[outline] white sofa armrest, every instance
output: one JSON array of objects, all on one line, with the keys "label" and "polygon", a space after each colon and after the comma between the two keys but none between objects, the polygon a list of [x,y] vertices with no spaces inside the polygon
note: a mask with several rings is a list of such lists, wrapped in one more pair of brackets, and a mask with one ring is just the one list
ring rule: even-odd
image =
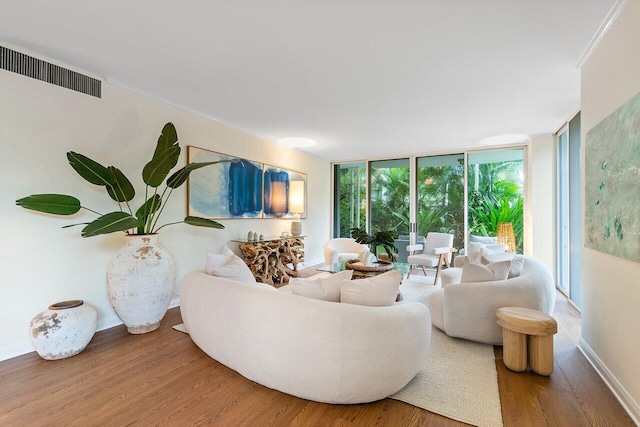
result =
[{"label": "white sofa armrest", "polygon": [[[542,272],[505,280],[490,282],[452,284],[444,288],[444,325],[446,333],[451,336],[498,345],[502,345],[502,329],[497,324],[495,318],[495,311],[500,307],[516,306],[538,310],[551,315],[555,304],[555,291],[553,280],[544,276]],[[541,287],[540,283],[548,283]]]}]

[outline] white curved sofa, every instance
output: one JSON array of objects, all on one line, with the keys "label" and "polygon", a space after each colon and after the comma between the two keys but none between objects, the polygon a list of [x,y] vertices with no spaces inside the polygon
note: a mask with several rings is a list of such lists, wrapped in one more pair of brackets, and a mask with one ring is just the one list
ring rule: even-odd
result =
[{"label": "white curved sofa", "polygon": [[442,288],[434,293],[429,300],[429,308],[433,324],[450,336],[496,345],[502,345],[502,328],[496,323],[495,312],[498,308],[512,306],[534,309],[552,315],[556,298],[555,283],[547,267],[538,260],[529,256],[523,256],[524,264],[520,275],[510,279],[497,281],[466,283],[459,283],[462,269],[456,267],[445,270],[442,279]]},{"label": "white curved sofa", "polygon": [[339,262],[357,258],[363,252],[368,252],[369,248],[367,245],[358,243],[352,238],[333,238],[325,243],[324,248],[325,263],[329,265]]},{"label": "white curved sofa", "polygon": [[424,365],[431,338],[431,325],[429,312],[425,305],[415,302],[385,307],[372,307],[323,301],[283,292],[264,284],[249,284],[208,275],[201,271],[193,271],[183,278],[181,293],[181,312],[186,328],[196,345],[214,359],[256,382],[291,395],[320,402],[346,404],[370,402],[384,398],[403,388]]}]

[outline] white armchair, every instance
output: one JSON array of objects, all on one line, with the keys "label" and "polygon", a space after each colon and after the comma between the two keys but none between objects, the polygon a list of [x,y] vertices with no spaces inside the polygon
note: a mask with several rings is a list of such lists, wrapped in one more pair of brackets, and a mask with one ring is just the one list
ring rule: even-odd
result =
[{"label": "white armchair", "polygon": [[[424,245],[410,245],[406,248],[411,254],[408,258],[408,263],[414,266],[419,265],[422,269],[424,274],[426,275],[425,267],[430,268],[436,268],[436,275],[434,281],[435,286],[443,263],[448,268],[451,262],[452,254],[455,250],[453,247],[454,234],[429,232],[426,237]],[[410,276],[411,272],[409,272],[408,277]]]},{"label": "white armchair", "polygon": [[370,248],[366,245],[357,243],[354,238],[334,238],[325,243],[324,248],[325,263],[329,265],[339,262],[357,258],[363,252],[368,252]]}]

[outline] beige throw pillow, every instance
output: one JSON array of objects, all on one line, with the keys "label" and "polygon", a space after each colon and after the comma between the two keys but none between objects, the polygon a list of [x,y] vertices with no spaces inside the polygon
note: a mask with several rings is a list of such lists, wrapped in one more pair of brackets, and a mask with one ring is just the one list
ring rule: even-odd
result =
[{"label": "beige throw pillow", "polygon": [[510,261],[514,259],[515,255],[513,252],[506,252],[500,253],[488,251],[481,254],[481,262],[486,265],[491,263],[505,261]]},{"label": "beige throw pillow", "polygon": [[219,254],[208,254],[206,262],[206,273],[215,276],[243,282],[253,284],[257,283],[251,271],[244,261],[232,252],[226,245]]},{"label": "beige throw pillow", "polygon": [[291,278],[289,282],[291,293],[297,295],[327,301],[340,302],[341,284],[342,280],[351,280],[353,270],[346,270],[337,273],[322,277],[300,278]]},{"label": "beige throw pillow", "polygon": [[508,275],[509,279],[517,277],[521,274],[524,264],[524,257],[513,253],[492,253],[487,255],[483,255],[481,258],[481,263],[487,265],[496,262],[505,261],[510,260],[510,267]]},{"label": "beige throw pillow", "polygon": [[461,283],[481,282],[503,280],[507,279],[511,263],[511,261],[504,261],[492,263],[485,265],[471,261],[468,261],[463,265],[462,270]]},{"label": "beige throw pillow", "polygon": [[401,271],[397,270],[393,270],[374,277],[347,281],[343,280],[341,284],[340,302],[345,303],[369,306],[389,306],[393,305],[398,295],[398,291],[403,275]]}]

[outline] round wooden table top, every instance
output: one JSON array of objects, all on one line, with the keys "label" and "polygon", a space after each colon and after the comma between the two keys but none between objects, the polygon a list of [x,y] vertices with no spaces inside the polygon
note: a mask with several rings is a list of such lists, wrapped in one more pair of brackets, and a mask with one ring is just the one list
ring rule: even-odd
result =
[{"label": "round wooden table top", "polygon": [[557,332],[557,323],[554,318],[537,310],[519,307],[504,307],[497,310],[495,313],[498,325],[512,331],[524,334],[536,336],[552,335]]}]

